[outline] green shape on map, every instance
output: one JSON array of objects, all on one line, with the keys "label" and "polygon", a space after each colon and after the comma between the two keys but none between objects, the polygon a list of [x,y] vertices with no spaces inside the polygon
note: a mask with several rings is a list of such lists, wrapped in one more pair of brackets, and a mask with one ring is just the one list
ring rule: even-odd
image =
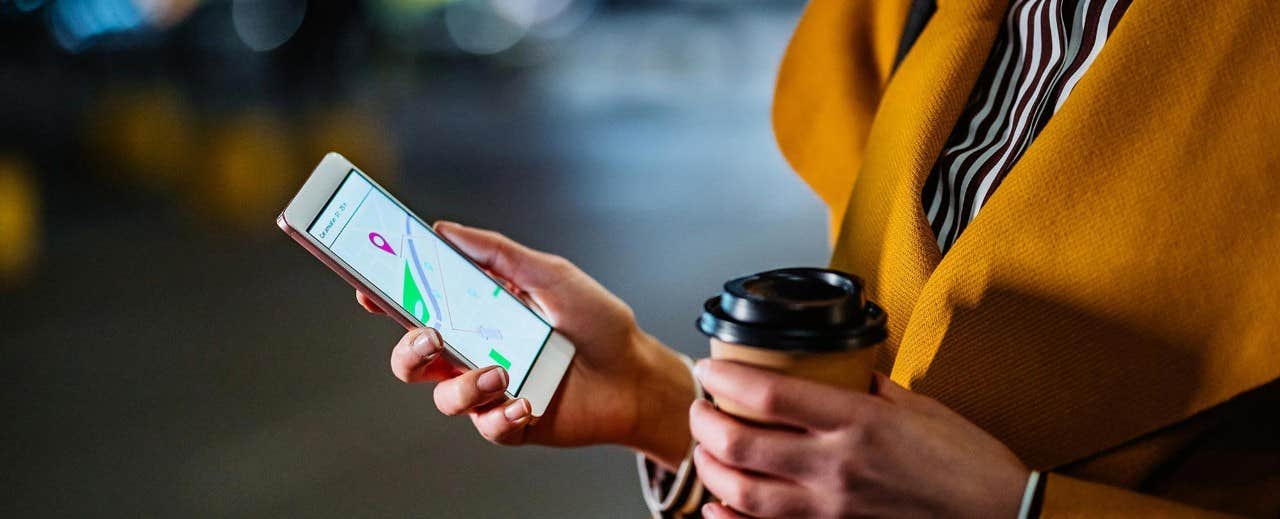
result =
[{"label": "green shape on map", "polygon": [[489,357],[504,368],[504,369],[509,370],[511,365],[510,361],[503,356],[495,349],[491,349],[489,353]]},{"label": "green shape on map", "polygon": [[497,297],[498,297],[501,291],[501,289],[500,285],[495,285],[495,287],[492,293],[492,296],[496,298]]},{"label": "green shape on map", "polygon": [[426,301],[425,301],[412,276],[410,266],[406,260],[405,266],[402,305],[406,309],[420,321],[424,324],[428,322],[430,316]]}]

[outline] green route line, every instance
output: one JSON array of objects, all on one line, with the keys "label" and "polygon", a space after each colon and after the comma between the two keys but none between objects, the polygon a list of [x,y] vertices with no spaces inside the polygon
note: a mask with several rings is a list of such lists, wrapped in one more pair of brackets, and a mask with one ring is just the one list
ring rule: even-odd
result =
[{"label": "green route line", "polygon": [[491,349],[488,356],[504,369],[509,370],[511,365],[511,362],[503,356],[495,349]]},{"label": "green route line", "polygon": [[413,278],[408,261],[405,261],[402,305],[423,324],[429,322],[430,314],[425,301]]}]

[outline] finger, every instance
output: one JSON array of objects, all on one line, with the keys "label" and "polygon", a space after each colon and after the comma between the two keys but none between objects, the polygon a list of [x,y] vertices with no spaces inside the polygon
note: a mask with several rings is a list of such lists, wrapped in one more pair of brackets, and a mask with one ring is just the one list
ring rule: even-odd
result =
[{"label": "finger", "polygon": [[527,399],[520,398],[505,402],[500,405],[495,405],[473,414],[472,419],[477,431],[485,438],[494,443],[502,445],[517,445],[523,443],[525,429],[531,423],[531,406]]},{"label": "finger", "polygon": [[482,269],[485,274],[497,281],[499,285],[501,285],[503,289],[515,295],[519,295],[521,291],[518,287],[509,280],[493,271],[489,269]]},{"label": "finger", "polygon": [[509,379],[507,372],[500,366],[491,366],[486,368],[472,370],[441,382],[435,387],[434,398],[437,408],[443,413],[450,416],[457,415],[504,397],[504,390],[507,386]]},{"label": "finger", "polygon": [[755,516],[772,517],[788,517],[807,516],[813,513],[809,497],[804,489],[794,484],[733,469],[718,460],[701,447],[694,449],[694,458],[699,478],[708,490],[726,505],[736,511]]},{"label": "finger", "polygon": [[746,519],[746,516],[738,513],[720,503],[705,503],[701,509],[703,517],[709,519]]},{"label": "finger", "polygon": [[530,249],[497,232],[473,228],[446,221],[438,221],[434,229],[474,260],[480,266],[493,272],[498,277],[506,279],[525,290],[534,291],[548,288],[557,284],[571,267],[568,262],[556,256]]},{"label": "finger", "polygon": [[544,309],[526,292],[510,281],[489,269],[483,269],[486,274],[492,278],[506,291],[526,305],[531,307],[540,312]]},{"label": "finger", "polygon": [[695,371],[705,390],[717,399],[729,400],[765,417],[765,421],[783,424],[805,429],[827,430],[840,426],[857,414],[874,412],[887,402],[870,395],[847,390],[729,361],[704,359],[695,364]]},{"label": "finger", "polygon": [[366,295],[361,290],[356,290],[356,298],[358,303],[367,311],[374,314],[383,314],[385,313],[372,298]]},{"label": "finger", "polygon": [[808,435],[797,432],[766,428],[748,425],[717,410],[707,400],[694,401],[690,409],[690,427],[694,437],[700,445],[718,460],[734,468],[748,470],[795,481],[814,472],[814,448]]},{"label": "finger", "polygon": [[406,383],[413,383],[440,380],[450,377],[454,374],[452,367],[439,356],[443,350],[441,338],[437,331],[430,328],[419,328],[407,332],[392,350],[390,361],[391,370],[397,378]]}]

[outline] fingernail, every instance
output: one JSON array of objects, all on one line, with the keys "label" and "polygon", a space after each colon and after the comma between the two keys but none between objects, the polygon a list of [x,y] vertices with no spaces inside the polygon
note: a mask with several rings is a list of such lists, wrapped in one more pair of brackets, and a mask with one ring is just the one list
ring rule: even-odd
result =
[{"label": "fingernail", "polygon": [[701,508],[701,512],[704,518],[705,517],[714,519],[716,516],[715,507],[713,507],[711,503],[705,503]]},{"label": "fingernail", "polygon": [[694,364],[693,371],[693,376],[701,382],[705,373],[706,369],[705,365],[707,361],[706,358],[698,361]]},{"label": "fingernail", "polygon": [[479,376],[476,383],[478,389],[484,393],[490,393],[499,391],[503,389],[507,386],[507,375],[505,370],[498,366],[494,366]]},{"label": "fingernail", "polygon": [[509,422],[518,423],[528,417],[530,411],[526,400],[522,398],[513,401],[507,404],[502,412]]},{"label": "fingernail", "polygon": [[428,358],[437,354],[440,350],[440,345],[435,331],[428,329],[424,329],[413,340],[410,345],[411,350],[417,355],[422,358]]}]

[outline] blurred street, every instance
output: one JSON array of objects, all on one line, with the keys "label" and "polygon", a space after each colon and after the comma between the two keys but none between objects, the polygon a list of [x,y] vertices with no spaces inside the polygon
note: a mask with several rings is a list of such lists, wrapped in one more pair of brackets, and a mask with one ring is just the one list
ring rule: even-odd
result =
[{"label": "blurred street", "polygon": [[[554,449],[494,447],[475,434],[468,420],[438,415],[427,387],[404,386],[391,375],[386,357],[403,330],[388,319],[368,316],[356,305],[351,288],[277,230],[273,219],[325,151],[339,151],[380,179],[420,215],[497,229],[531,246],[567,256],[630,303],[646,330],[680,351],[705,356],[706,340],[692,327],[703,300],[731,277],[773,267],[826,264],[826,211],[776,151],[768,117],[777,64],[803,4],[795,1],[527,2],[549,9],[515,17],[505,1],[417,2],[101,2],[65,20],[85,20],[108,3],[178,5],[133,28],[112,14],[97,33],[59,18],[59,12],[93,2],[0,0],[0,288],[0,350],[4,380],[5,496],[0,514],[9,517],[80,516],[239,516],[638,517],[645,514],[632,455],[621,448]],[[519,27],[518,37],[494,28]]]}]

